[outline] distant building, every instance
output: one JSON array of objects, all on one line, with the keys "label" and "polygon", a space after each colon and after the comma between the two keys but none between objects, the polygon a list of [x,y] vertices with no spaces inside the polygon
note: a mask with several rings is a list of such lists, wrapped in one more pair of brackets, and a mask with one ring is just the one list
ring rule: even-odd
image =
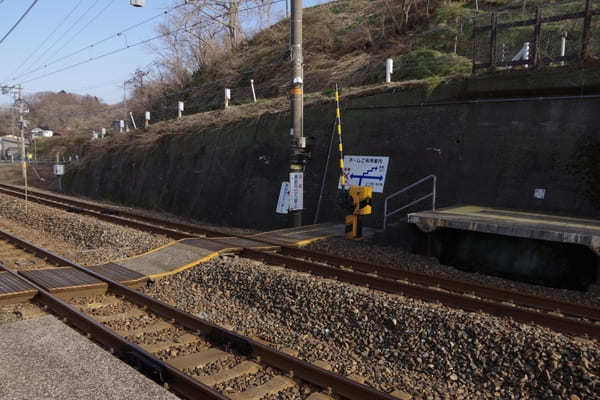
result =
[{"label": "distant building", "polygon": [[31,138],[33,139],[41,137],[52,137],[53,135],[53,131],[51,130],[39,128],[35,128],[31,130]]},{"label": "distant building", "polygon": [[64,137],[69,136],[73,134],[73,132],[68,130],[57,130],[53,132],[53,136],[55,136]]},{"label": "distant building", "polygon": [[[13,159],[15,160],[20,159],[21,138],[13,135],[8,135],[6,136],[0,137],[0,158],[4,160],[9,160]],[[28,146],[29,144],[26,138],[25,141],[25,145]]]}]

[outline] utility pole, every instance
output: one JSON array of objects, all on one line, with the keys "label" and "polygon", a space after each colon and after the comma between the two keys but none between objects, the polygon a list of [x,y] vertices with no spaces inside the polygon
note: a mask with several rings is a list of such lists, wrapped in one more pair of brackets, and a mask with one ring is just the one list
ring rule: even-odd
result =
[{"label": "utility pole", "polygon": [[123,107],[124,119],[123,117],[124,124],[124,128],[123,132],[127,132],[127,114],[126,95],[126,87],[127,81],[124,81],[123,84]]},{"label": "utility pole", "polygon": [[22,85],[18,84],[17,90],[19,113],[20,139],[21,137],[21,152],[22,172],[24,181],[25,191],[25,212],[27,215],[27,201],[28,193],[27,170],[27,164],[25,149],[25,140],[24,136],[25,122],[23,118],[23,108],[24,102],[22,96]]},{"label": "utility pole", "polygon": [[302,226],[303,192],[303,176],[304,166],[307,161],[306,150],[306,141],[303,135],[303,66],[302,43],[302,0],[291,0],[291,16],[290,20],[291,26],[291,58],[292,66],[290,95],[291,111],[291,128],[290,135],[292,135],[290,165],[290,185],[292,197],[290,207],[290,222],[292,226]]}]

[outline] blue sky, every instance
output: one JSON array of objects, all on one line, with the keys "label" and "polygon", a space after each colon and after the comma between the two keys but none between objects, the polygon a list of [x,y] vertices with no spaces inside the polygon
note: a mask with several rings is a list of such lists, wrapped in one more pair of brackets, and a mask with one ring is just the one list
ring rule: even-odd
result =
[{"label": "blue sky", "polygon": [[[52,75],[44,76],[60,69],[149,38],[156,35],[155,26],[166,18],[161,13],[184,0],[146,0],[146,7],[140,8],[130,6],[129,0],[40,0],[33,9],[0,46],[0,85],[23,83],[25,93],[65,90],[69,92],[94,95],[109,103],[119,102],[122,98],[122,82],[130,77],[135,69],[149,64],[155,59],[149,45],[142,45]],[[0,37],[4,36],[34,0],[0,0]],[[90,48],[85,48],[93,43],[115,34],[130,26],[155,16],[159,17],[121,35]],[[280,19],[285,11],[285,2],[273,5],[273,16]],[[305,7],[329,1],[325,0],[304,0]],[[0,95],[0,104],[7,104],[12,100],[8,97]],[[81,49],[86,49],[70,57],[64,58]]]}]

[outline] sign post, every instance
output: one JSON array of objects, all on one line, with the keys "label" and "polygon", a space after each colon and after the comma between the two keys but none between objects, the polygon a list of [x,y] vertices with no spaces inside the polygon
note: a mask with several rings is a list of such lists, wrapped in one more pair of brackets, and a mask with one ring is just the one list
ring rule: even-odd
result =
[{"label": "sign post", "polygon": [[[56,177],[57,175],[58,181],[58,192],[62,194],[62,177],[64,174],[64,165],[62,164],[54,164],[53,167],[53,172]],[[57,158],[58,160],[58,156],[57,154]]]}]

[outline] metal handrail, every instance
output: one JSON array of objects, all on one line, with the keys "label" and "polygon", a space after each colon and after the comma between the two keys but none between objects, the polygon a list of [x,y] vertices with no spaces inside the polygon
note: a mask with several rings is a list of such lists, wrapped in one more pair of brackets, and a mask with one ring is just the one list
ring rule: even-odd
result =
[{"label": "metal handrail", "polygon": [[[436,175],[430,175],[412,184],[407,186],[396,192],[390,195],[385,198],[384,207],[384,212],[383,229],[386,229],[387,218],[401,211],[414,205],[431,197],[432,199],[432,211],[436,210],[437,179]],[[432,191],[426,195],[415,200],[406,205],[399,208],[389,213],[388,212],[388,201],[393,198],[431,179],[433,182],[433,187]]]}]

